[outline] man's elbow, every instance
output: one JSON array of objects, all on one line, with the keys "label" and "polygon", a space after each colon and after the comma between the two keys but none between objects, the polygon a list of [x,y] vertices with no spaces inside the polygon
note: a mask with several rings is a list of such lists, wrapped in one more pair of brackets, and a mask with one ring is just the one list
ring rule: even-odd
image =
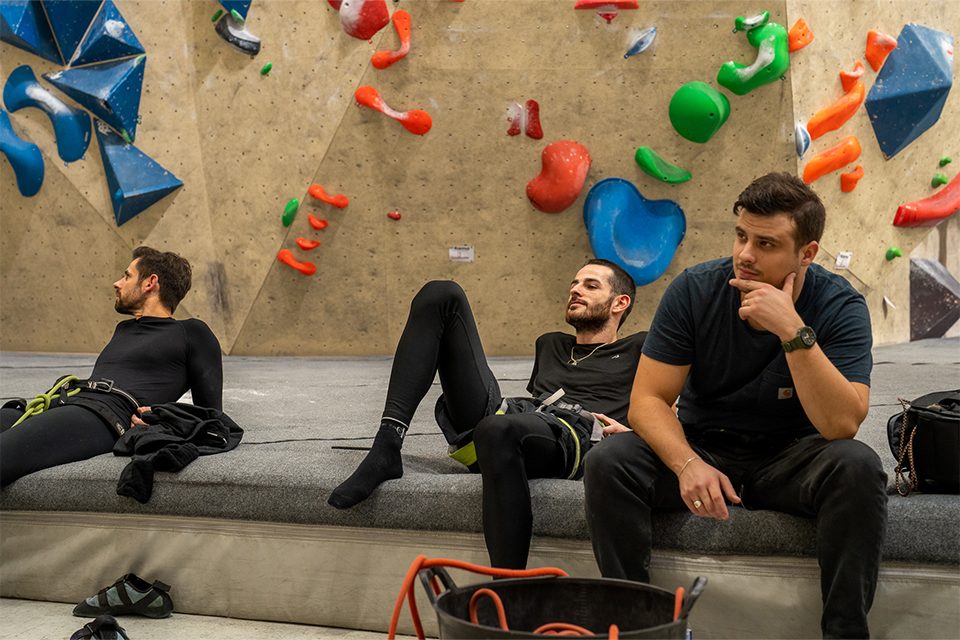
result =
[{"label": "man's elbow", "polygon": [[865,418],[865,415],[862,416],[858,415],[845,418],[839,418],[832,421],[825,428],[820,430],[825,439],[830,440],[853,439],[857,434],[860,426]]}]

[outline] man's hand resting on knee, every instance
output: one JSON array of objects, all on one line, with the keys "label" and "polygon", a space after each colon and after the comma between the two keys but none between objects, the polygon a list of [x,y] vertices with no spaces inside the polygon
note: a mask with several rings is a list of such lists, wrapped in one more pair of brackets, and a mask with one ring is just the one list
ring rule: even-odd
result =
[{"label": "man's hand resting on knee", "polygon": [[728,519],[729,514],[724,497],[734,504],[740,504],[741,500],[727,476],[700,458],[694,458],[682,471],[678,477],[681,497],[691,512],[699,516],[723,520]]}]

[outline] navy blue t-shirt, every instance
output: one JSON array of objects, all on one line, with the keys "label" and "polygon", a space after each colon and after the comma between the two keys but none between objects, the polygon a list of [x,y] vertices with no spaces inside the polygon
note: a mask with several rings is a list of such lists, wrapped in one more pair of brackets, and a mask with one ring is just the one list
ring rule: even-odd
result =
[{"label": "navy blue t-shirt", "polygon": [[[643,347],[643,355],[670,365],[692,365],[678,403],[678,416],[688,434],[709,428],[794,437],[816,432],[798,400],[779,336],[768,332],[755,330],[739,317],[740,291],[727,283],[734,277],[731,257],[703,263],[687,269],[672,282],[664,294]],[[807,269],[802,292],[794,305],[802,320],[816,332],[819,345],[832,363],[847,380],[869,385],[872,366],[872,339],[869,313],[864,299],[845,279],[814,264]]]}]

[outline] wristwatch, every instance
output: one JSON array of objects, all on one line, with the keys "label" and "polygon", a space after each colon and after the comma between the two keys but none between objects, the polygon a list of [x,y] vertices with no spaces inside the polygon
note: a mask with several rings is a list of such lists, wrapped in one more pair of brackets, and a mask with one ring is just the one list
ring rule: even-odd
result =
[{"label": "wristwatch", "polygon": [[807,325],[799,328],[795,337],[791,340],[782,342],[782,346],[785,352],[790,352],[799,349],[810,349],[816,342],[816,335],[813,329]]}]

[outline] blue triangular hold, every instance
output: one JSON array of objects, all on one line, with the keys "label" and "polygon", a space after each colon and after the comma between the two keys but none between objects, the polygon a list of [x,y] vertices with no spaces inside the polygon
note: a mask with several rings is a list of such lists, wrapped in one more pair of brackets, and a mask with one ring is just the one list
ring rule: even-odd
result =
[{"label": "blue triangular hold", "polygon": [[68,69],[49,74],[43,74],[45,79],[113,127],[124,139],[132,142],[135,138],[146,56],[140,55],[136,57],[119,61]]},{"label": "blue triangular hold", "polygon": [[107,179],[114,215],[118,226],[131,219],[162,198],[182,186],[183,182],[133,145],[127,143],[101,121],[96,120],[95,128]]},{"label": "blue triangular hold", "polygon": [[83,65],[97,62],[101,62],[146,53],[142,45],[128,23],[123,17],[112,0],[105,0],[101,9],[83,41],[70,61],[70,65]]},{"label": "blue triangular hold", "polygon": [[1,0],[0,5],[0,40],[58,64],[63,63],[45,15],[38,0]]},{"label": "blue triangular hold", "polygon": [[70,60],[77,46],[82,39],[101,4],[101,0],[43,0],[43,6],[62,56],[64,60]]},{"label": "blue triangular hold", "polygon": [[885,157],[890,159],[931,127],[939,118],[952,85],[953,39],[951,35],[921,25],[909,24],[901,30],[896,48],[890,53],[866,99],[865,104],[876,138]]},{"label": "blue triangular hold", "polygon": [[235,11],[245,20],[247,16],[252,0],[220,0],[220,3],[228,12]]}]

